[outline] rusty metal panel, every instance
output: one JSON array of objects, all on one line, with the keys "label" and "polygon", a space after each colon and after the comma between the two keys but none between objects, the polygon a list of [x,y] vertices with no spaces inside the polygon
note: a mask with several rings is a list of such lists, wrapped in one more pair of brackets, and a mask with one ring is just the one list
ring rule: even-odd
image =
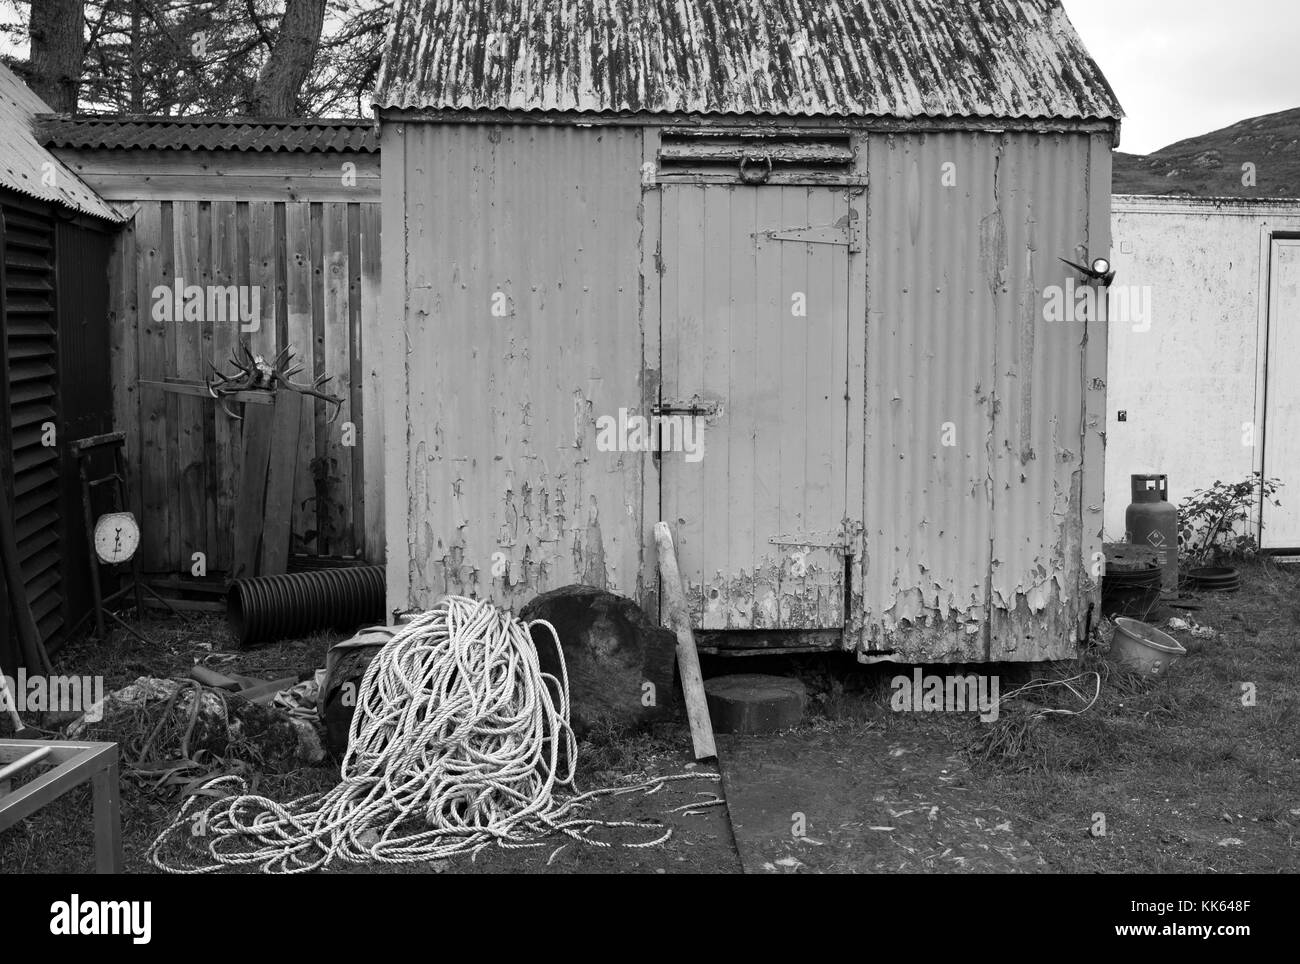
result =
[{"label": "rusty metal panel", "polygon": [[[981,659],[988,643],[986,623],[993,495],[989,478],[996,320],[985,262],[992,256],[992,222],[997,146],[995,135],[944,134],[872,139],[868,147],[869,171],[865,503],[864,639],[868,649],[904,651],[920,660],[938,660],[956,650]],[[954,186],[944,185],[945,164],[953,164]]]},{"label": "rusty metal panel", "polygon": [[272,121],[216,117],[134,117],[112,116],[81,117],[51,116],[35,120],[34,129],[37,140],[47,147],[62,149],[149,149],[187,152],[201,150],[279,153],[327,153],[350,152],[377,153],[379,149],[377,128],[370,120],[351,118],[297,118]]},{"label": "rusty metal panel", "polygon": [[677,185],[662,191],[662,417],[683,432],[691,445],[661,454],[662,518],[672,520],[694,625],[704,629],[826,629],[844,626],[845,558],[852,546],[846,532],[849,257],[854,238],[848,194],[844,189],[787,186]]},{"label": "rusty metal panel", "polygon": [[967,4],[940,0],[468,0],[399,0],[374,96],[380,107],[836,116],[1117,119],[1122,115],[1115,96],[1056,0],[983,0]]},{"label": "rusty metal panel", "polygon": [[387,472],[405,472],[404,508],[390,513],[389,534],[406,541],[409,557],[407,579],[397,578],[394,598],[414,606],[430,606],[444,593],[475,594],[505,604],[521,603],[536,593],[578,581],[641,598],[643,452],[597,448],[597,421],[641,408],[641,134],[636,130],[410,124],[402,126],[402,161],[388,154],[387,169],[401,162],[406,234],[404,336],[385,343],[384,377],[393,386],[406,384],[404,432],[389,430]]},{"label": "rusty metal panel", "polygon": [[[928,662],[1058,658],[1073,652],[1074,626],[1088,590],[1083,562],[1090,541],[1083,536],[1084,380],[1104,376],[1104,352],[1085,353],[1085,325],[1042,321],[1042,286],[1064,283],[1066,269],[1055,259],[1075,255],[1089,242],[1089,137],[968,134],[874,137],[869,148],[868,272],[864,647],[892,658]],[[1088,486],[1100,504],[1100,466]]]},{"label": "rusty metal panel", "polygon": [[57,204],[65,208],[116,223],[124,220],[121,215],[97,195],[69,168],[38,143],[32,131],[33,117],[38,114],[50,113],[51,109],[7,67],[0,63],[0,185],[28,197]]},{"label": "rusty metal panel", "polygon": [[[994,537],[990,580],[991,656],[998,659],[1043,660],[1072,655],[1091,587],[1084,518],[1100,533],[1100,514],[1085,511],[1084,460],[1087,435],[1085,400],[1088,318],[1045,320],[1043,289],[1078,282],[1077,272],[1060,262],[1062,256],[1081,263],[1096,255],[1108,256],[1109,211],[1097,225],[1102,234],[1089,252],[1089,138],[1062,135],[1035,137],[1008,135],[1003,139],[997,182],[1002,280],[997,299],[996,389],[998,402],[993,427]],[[1101,189],[1108,198],[1108,178]]]}]

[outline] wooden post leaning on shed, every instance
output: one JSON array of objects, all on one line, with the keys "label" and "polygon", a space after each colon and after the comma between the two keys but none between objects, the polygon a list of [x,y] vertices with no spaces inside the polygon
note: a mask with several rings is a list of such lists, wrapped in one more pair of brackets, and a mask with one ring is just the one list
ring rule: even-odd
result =
[{"label": "wooden post leaning on shed", "polygon": [[676,634],[678,664],[691,732],[695,758],[701,760],[716,758],[716,748],[699,661],[684,590],[671,532],[667,523],[660,521],[655,524],[654,531],[658,553],[662,600],[666,626]]}]

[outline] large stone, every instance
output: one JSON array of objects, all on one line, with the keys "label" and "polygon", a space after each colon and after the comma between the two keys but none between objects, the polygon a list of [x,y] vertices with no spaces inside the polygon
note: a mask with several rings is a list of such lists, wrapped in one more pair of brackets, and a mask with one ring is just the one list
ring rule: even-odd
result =
[{"label": "large stone", "polygon": [[[674,676],[676,639],[672,633],[655,624],[632,600],[588,586],[572,585],[540,595],[525,605],[518,615],[525,621],[545,620],[553,625],[560,639],[569,678],[572,724],[579,737],[600,720],[622,726],[641,726],[666,716],[675,704]],[[559,663],[549,631],[537,625],[530,630],[544,671],[559,676]]]},{"label": "large stone", "polygon": [[713,727],[717,733],[752,734],[769,733],[791,728],[800,722],[806,702],[806,688],[802,682],[792,678],[755,674],[739,674],[706,679],[704,685]]}]

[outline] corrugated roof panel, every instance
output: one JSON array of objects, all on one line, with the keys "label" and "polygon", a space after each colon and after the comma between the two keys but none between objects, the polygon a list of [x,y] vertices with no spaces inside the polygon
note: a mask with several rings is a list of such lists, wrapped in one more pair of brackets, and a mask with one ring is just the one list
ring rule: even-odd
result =
[{"label": "corrugated roof panel", "polygon": [[395,108],[839,116],[1118,119],[1122,112],[1113,92],[1071,25],[1059,0],[840,0],[398,0],[375,96],[377,106]]},{"label": "corrugated roof panel", "polygon": [[123,220],[120,214],[93,192],[74,172],[38,143],[33,133],[33,119],[35,115],[49,112],[50,108],[8,68],[0,63],[0,185],[26,196],[58,204],[85,214],[117,222]]},{"label": "corrugated roof panel", "polygon": [[41,142],[50,147],[76,149],[145,149],[258,151],[302,153],[378,152],[378,137],[373,122],[355,119],[302,119],[267,121],[225,118],[175,117],[82,117],[50,116],[37,119],[37,132]]}]

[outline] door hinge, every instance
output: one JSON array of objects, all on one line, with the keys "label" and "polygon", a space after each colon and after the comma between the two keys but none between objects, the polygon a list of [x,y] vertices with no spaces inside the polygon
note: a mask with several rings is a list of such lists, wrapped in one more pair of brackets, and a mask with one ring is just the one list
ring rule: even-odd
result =
[{"label": "door hinge", "polygon": [[850,212],[833,224],[767,231],[755,234],[754,238],[815,244],[830,244],[845,245],[851,253],[861,252],[863,247],[862,219],[854,212]]}]

